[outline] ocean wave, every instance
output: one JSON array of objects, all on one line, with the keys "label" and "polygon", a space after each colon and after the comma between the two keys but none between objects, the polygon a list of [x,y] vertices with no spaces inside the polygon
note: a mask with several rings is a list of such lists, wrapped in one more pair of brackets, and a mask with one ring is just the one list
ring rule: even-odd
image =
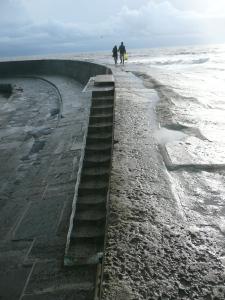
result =
[{"label": "ocean wave", "polygon": [[180,52],[176,52],[175,55],[208,55],[209,53],[209,51],[197,51],[199,52],[193,51],[182,51]]},{"label": "ocean wave", "polygon": [[130,63],[142,65],[162,66],[177,65],[194,65],[207,63],[210,59],[210,58],[191,58],[189,59],[185,58],[170,59],[161,57],[163,58],[159,59],[153,59],[150,57],[137,57],[139,58],[134,57],[130,57]]},{"label": "ocean wave", "polygon": [[173,65],[180,64],[184,65],[186,64],[190,65],[188,64],[203,64],[209,61],[209,58],[198,58],[200,59],[195,59],[185,60],[181,59],[175,60],[157,61],[151,62],[151,64],[158,65]]}]

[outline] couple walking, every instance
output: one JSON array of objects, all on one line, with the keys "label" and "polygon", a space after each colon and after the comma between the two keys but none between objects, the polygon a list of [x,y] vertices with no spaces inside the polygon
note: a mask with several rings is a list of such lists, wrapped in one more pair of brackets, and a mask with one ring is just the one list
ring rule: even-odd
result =
[{"label": "couple walking", "polygon": [[126,51],[126,49],[123,43],[122,41],[118,49],[117,50],[117,46],[115,45],[112,51],[113,52],[113,56],[115,63],[116,64],[117,64],[118,56],[118,51],[120,54],[120,63],[123,64],[124,64],[125,57]]}]

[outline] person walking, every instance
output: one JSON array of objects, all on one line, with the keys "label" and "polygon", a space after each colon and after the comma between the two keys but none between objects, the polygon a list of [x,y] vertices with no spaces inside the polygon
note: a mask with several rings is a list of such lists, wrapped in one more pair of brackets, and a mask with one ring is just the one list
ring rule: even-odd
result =
[{"label": "person walking", "polygon": [[120,54],[120,64],[124,64],[124,57],[126,53],[126,49],[122,41],[121,43],[118,50]]},{"label": "person walking", "polygon": [[112,55],[114,59],[115,64],[117,64],[118,58],[118,52],[117,45],[115,45],[112,51],[113,55]]}]

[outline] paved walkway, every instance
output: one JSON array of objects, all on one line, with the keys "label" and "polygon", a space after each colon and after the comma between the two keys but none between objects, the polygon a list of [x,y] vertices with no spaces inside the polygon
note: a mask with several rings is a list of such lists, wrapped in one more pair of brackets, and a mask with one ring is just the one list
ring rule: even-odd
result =
[{"label": "paved walkway", "polygon": [[103,300],[186,299],[225,299],[225,269],[222,263],[218,258],[217,253],[222,250],[222,244],[212,236],[205,235],[200,232],[194,232],[184,216],[184,212],[173,190],[173,186],[154,137],[154,132],[157,127],[155,108],[157,97],[152,85],[148,84],[149,88],[145,87],[140,79],[130,73],[123,71],[121,67],[113,68],[116,81],[115,139],[109,208],[108,242],[106,246],[105,261],[104,289]]},{"label": "paved walkway", "polygon": [[82,145],[84,130],[87,125],[90,97],[81,93],[82,87],[72,79],[55,77],[45,78],[58,86],[62,100],[54,87],[46,81],[32,78],[11,79],[10,82],[15,86],[13,95],[8,99],[1,96],[0,100],[1,104],[0,135],[1,140],[0,163],[1,168],[0,179],[0,299],[5,300],[32,299],[73,299],[73,288],[76,272],[69,270],[63,270],[62,265],[66,238],[73,197],[78,165]]}]

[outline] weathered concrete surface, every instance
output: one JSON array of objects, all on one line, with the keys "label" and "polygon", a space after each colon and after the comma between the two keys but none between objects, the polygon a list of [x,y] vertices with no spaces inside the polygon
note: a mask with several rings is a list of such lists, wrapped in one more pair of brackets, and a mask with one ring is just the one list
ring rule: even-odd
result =
[{"label": "weathered concrete surface", "polygon": [[[71,78],[55,77],[44,77],[48,80],[57,85],[58,91],[48,82],[40,79],[28,78],[9,78],[15,89],[10,98],[1,97],[1,120],[0,127],[1,147],[0,162],[1,170],[0,177],[1,187],[0,222],[0,258],[1,262],[0,277],[0,293],[1,299],[16,299],[29,294],[29,300],[35,298],[37,293],[45,297],[46,292],[50,297],[52,292],[57,294],[55,289],[51,290],[52,284],[51,280],[53,272],[55,277],[68,278],[75,275],[62,270],[62,263],[70,214],[83,139],[83,135],[88,122],[90,99],[90,95],[81,93],[83,87]],[[45,292],[39,282],[43,273],[38,274],[41,265],[45,265]],[[59,288],[61,293],[68,284],[60,279],[60,284],[55,281]],[[52,271],[52,264],[60,265],[56,271]],[[35,290],[30,287],[36,282]],[[67,292],[75,289],[71,283],[71,288]],[[9,79],[0,82],[8,81]]]},{"label": "weathered concrete surface", "polygon": [[157,127],[154,111],[156,100],[156,95],[153,84],[149,84],[147,89],[137,78],[118,67],[112,70],[116,79],[116,85],[115,138],[109,207],[108,232],[108,240],[106,246],[103,288],[103,300],[115,300],[173,299],[225,299],[225,267],[221,259],[224,248],[224,241],[212,232],[196,230],[195,220],[191,218],[192,210],[188,216],[188,210],[183,207],[173,188],[174,182],[165,168],[163,160],[154,137],[154,132]]},{"label": "weathered concrete surface", "polygon": [[[36,299],[86,299],[89,287],[88,282],[89,271],[84,268],[76,269],[63,269],[63,259],[70,216],[78,167],[84,140],[84,133],[88,125],[90,103],[91,97],[90,93],[82,93],[83,85],[88,81],[90,76],[100,74],[111,73],[105,67],[84,62],[47,60],[36,61],[8,62],[0,63],[0,83],[10,83],[13,87],[12,95],[0,91],[0,228],[0,296],[1,300]],[[87,283],[84,287],[80,282],[80,274],[86,274]]]}]

